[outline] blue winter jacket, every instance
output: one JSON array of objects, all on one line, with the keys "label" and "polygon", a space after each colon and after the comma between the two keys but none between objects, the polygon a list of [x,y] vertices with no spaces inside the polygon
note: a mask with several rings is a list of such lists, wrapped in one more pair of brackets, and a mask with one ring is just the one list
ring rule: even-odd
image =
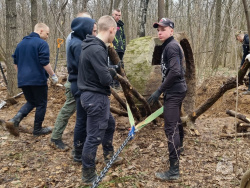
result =
[{"label": "blue winter jacket", "polygon": [[250,53],[249,50],[249,36],[246,34],[245,33],[242,46],[243,50],[243,55],[241,63],[241,66],[244,64],[246,56]]},{"label": "blue winter jacket", "polygon": [[14,60],[14,64],[16,64],[18,68],[18,87],[20,88],[24,86],[32,86],[47,85],[47,79],[49,75],[47,73],[43,67],[49,64],[49,57],[50,55],[48,43],[44,40],[40,38],[39,34],[32,32],[31,34],[23,38],[23,40],[18,44],[14,53],[12,56]]},{"label": "blue winter jacket", "polygon": [[86,37],[87,34],[91,35],[92,33],[95,22],[95,20],[85,17],[78,17],[73,20],[71,24],[71,28],[73,32],[71,34],[71,39],[69,43],[68,49],[66,53],[67,53],[67,67],[69,75],[68,79],[71,83],[73,82],[77,82],[78,71],[78,67],[79,59],[81,51],[81,46],[82,42]]}]

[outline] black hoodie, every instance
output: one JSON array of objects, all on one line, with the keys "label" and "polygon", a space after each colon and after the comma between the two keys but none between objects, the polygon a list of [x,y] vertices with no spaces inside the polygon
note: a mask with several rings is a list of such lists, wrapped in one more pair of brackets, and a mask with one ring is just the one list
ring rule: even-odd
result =
[{"label": "black hoodie", "polygon": [[111,93],[110,89],[110,85],[112,81],[112,78],[109,72],[108,65],[108,53],[107,48],[104,42],[98,38],[93,36],[88,35],[86,39],[83,41],[82,45],[82,49],[79,62],[77,83],[79,90],[84,91],[89,91],[101,93],[106,95],[110,95]]},{"label": "black hoodie", "polygon": [[73,32],[71,34],[71,39],[69,45],[69,49],[67,52],[67,67],[69,75],[68,80],[71,82],[77,82],[78,68],[79,59],[81,51],[81,46],[82,42],[86,37],[87,34],[92,34],[92,32],[95,22],[93,19],[85,17],[78,17],[73,20],[71,24],[71,28]]}]

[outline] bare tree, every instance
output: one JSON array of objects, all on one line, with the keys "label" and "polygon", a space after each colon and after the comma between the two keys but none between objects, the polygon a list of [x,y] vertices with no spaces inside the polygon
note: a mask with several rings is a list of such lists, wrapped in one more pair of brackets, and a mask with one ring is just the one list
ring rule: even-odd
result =
[{"label": "bare tree", "polygon": [[73,9],[73,13],[74,17],[77,15],[78,11],[77,6],[78,8],[78,0],[73,0],[72,3]]},{"label": "bare tree", "polygon": [[141,0],[140,5],[139,23],[138,36],[140,37],[144,37],[145,35],[145,30],[146,18],[148,6],[149,0]]},{"label": "bare tree", "polygon": [[119,8],[119,6],[121,2],[121,0],[114,0],[114,7],[115,9]]},{"label": "bare tree", "polygon": [[38,17],[37,10],[37,1],[35,0],[30,0],[31,4],[31,28],[32,26],[31,30],[33,30],[35,25],[36,25],[38,19],[36,18]]},{"label": "bare tree", "polygon": [[164,6],[165,8],[164,4],[164,0],[158,0],[158,22],[161,18],[165,17],[164,14]]},{"label": "bare tree", "polygon": [[220,52],[221,40],[220,41],[221,33],[221,16],[222,0],[216,0],[216,12],[215,23],[214,40],[214,52],[212,62],[212,68],[214,69],[218,68],[219,64],[221,61],[221,56]]},{"label": "bare tree", "polygon": [[169,9],[171,1],[172,0],[166,0],[165,3],[165,17],[169,18],[170,13],[169,15]]},{"label": "bare tree", "polygon": [[18,93],[17,84],[17,77],[16,70],[14,69],[12,57],[11,56],[13,53],[17,43],[16,40],[16,35],[17,29],[16,27],[17,23],[16,4],[16,0],[8,0],[4,1],[6,2],[6,56],[7,72],[8,78],[7,76],[8,88],[8,93],[11,97],[12,96]]},{"label": "bare tree", "polygon": [[110,6],[109,9],[109,15],[113,14],[112,13],[113,7],[113,0],[111,0]]}]

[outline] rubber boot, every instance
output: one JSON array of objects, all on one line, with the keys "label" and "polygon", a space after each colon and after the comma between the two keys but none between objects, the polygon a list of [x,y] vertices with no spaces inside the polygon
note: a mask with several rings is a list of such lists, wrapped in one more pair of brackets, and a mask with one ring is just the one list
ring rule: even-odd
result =
[{"label": "rubber boot", "polygon": [[163,172],[159,172],[155,173],[156,178],[161,180],[168,181],[175,180],[179,179],[179,160],[177,159],[170,159],[170,167],[168,171]]},{"label": "rubber boot", "polygon": [[22,113],[18,112],[13,118],[6,122],[6,127],[9,132],[13,135],[15,136],[19,136],[19,124],[24,117],[24,115]]},{"label": "rubber boot", "polygon": [[[83,149],[78,147],[74,147],[72,151],[72,155],[73,159],[75,162],[82,163],[82,151]],[[83,147],[82,145],[81,147]]]},{"label": "rubber boot", "polygon": [[[107,164],[113,156],[114,155],[114,151],[104,151],[103,155],[104,157],[104,162]],[[123,159],[123,158],[118,156],[114,162],[111,164],[116,165],[118,165],[122,163]]]},{"label": "rubber boot", "polygon": [[46,135],[52,132],[52,128],[51,127],[47,127],[43,128],[42,125],[43,122],[35,122],[34,125],[33,135],[36,136]]},{"label": "rubber boot", "polygon": [[87,168],[83,167],[82,170],[82,180],[85,185],[92,185],[95,180],[97,177],[96,171],[95,167],[89,168]]}]

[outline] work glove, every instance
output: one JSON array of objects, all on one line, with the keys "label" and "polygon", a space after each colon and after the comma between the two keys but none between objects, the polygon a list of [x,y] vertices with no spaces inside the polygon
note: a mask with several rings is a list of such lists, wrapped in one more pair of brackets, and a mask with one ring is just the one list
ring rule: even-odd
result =
[{"label": "work glove", "polygon": [[118,73],[114,70],[116,69],[110,68],[109,71],[112,78],[114,79],[114,78],[117,74]]},{"label": "work glove", "polygon": [[250,63],[250,54],[248,54],[245,59],[246,61],[247,59]]},{"label": "work glove", "polygon": [[57,78],[56,74],[54,74],[51,76],[51,80],[53,84],[56,84],[58,81],[58,76]]},{"label": "work glove", "polygon": [[158,100],[161,94],[162,93],[158,90],[157,90],[148,98],[147,102],[150,104],[151,103],[155,104]]},{"label": "work glove", "polygon": [[117,65],[114,66],[116,71],[119,72],[120,70],[120,68],[124,68],[124,65],[122,60],[120,61],[119,61]]}]

